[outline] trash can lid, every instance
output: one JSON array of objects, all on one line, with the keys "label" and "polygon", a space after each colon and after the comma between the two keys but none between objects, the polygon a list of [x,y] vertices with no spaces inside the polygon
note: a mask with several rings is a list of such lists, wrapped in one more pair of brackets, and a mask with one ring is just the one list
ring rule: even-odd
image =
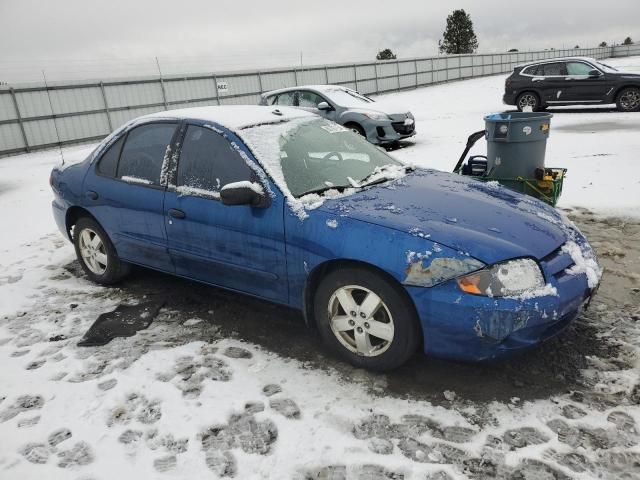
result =
[{"label": "trash can lid", "polygon": [[496,113],[490,114],[484,117],[485,122],[522,122],[527,121],[527,122],[539,120],[541,121],[548,120],[554,116],[550,113],[538,112],[503,112],[501,113]]}]

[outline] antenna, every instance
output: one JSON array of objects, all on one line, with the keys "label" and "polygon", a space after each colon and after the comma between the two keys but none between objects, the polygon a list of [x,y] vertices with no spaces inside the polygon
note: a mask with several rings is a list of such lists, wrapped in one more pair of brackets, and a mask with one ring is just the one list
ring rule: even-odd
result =
[{"label": "antenna", "polygon": [[64,155],[63,153],[62,146],[58,129],[57,124],[55,120],[55,116],[51,98],[49,88],[47,82],[46,76],[44,70],[42,70],[43,80],[44,78],[45,89],[47,93],[48,100],[53,118],[54,127],[58,143],[60,155],[61,156],[62,164],[63,166],[65,163]]}]

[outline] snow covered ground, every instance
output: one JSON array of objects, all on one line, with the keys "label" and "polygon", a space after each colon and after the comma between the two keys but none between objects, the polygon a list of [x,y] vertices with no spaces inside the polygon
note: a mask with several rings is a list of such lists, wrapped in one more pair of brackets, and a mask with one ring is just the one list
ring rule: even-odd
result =
[{"label": "snow covered ground", "polygon": [[[546,164],[570,168],[561,203],[591,238],[608,272],[591,309],[564,336],[519,359],[496,366],[459,365],[418,356],[406,367],[388,375],[373,375],[338,363],[300,326],[300,317],[286,310],[140,269],[118,289],[94,286],[80,274],[71,245],[57,232],[50,211],[49,169],[59,161],[59,152],[51,151],[0,159],[0,204],[4,210],[0,246],[0,479],[216,478],[333,479],[558,478],[640,478],[640,165],[633,155],[640,150],[640,114],[620,114],[608,108],[580,109],[555,109]],[[501,104],[504,76],[495,76],[395,94],[389,97],[411,106],[420,132],[414,141],[394,154],[415,164],[452,170],[469,134],[483,128],[482,115],[505,108]],[[158,301],[165,303],[151,326],[133,337],[116,339],[102,347],[77,347],[78,340],[100,314],[121,305]],[[64,149],[67,161],[81,160],[92,148],[85,146]],[[611,60],[612,64],[640,70],[640,58]]]}]

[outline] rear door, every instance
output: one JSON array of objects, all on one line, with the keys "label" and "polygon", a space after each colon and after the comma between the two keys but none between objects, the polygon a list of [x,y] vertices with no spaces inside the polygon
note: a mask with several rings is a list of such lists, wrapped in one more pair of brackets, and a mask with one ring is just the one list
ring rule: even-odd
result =
[{"label": "rear door", "polygon": [[215,130],[198,125],[186,125],[176,171],[172,173],[165,199],[165,221],[168,238],[169,251],[176,267],[177,274],[284,303],[288,302],[283,216],[284,198],[275,194],[269,207],[227,206],[220,201],[220,190],[225,184],[241,181],[260,182],[257,175],[245,159],[251,155],[244,147],[240,140],[230,132],[221,135],[217,126]]},{"label": "rear door", "polygon": [[141,125],[132,129],[125,134],[106,151],[90,170],[85,180],[85,204],[90,212],[94,215],[109,235],[119,256],[125,260],[162,270],[172,272],[173,266],[167,250],[167,242],[164,225],[164,216],[163,205],[165,188],[160,181],[162,166],[166,151],[171,143],[177,127],[177,122],[155,122]]},{"label": "rear door", "polygon": [[548,104],[561,103],[569,96],[569,91],[571,87],[571,83],[566,80],[567,75],[565,62],[555,62],[551,63],[540,64],[537,70],[536,75],[532,80],[541,92],[543,102]]}]

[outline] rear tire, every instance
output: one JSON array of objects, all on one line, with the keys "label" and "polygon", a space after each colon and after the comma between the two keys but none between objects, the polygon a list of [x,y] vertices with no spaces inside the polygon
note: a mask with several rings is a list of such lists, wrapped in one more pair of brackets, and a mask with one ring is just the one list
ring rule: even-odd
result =
[{"label": "rear tire", "polygon": [[619,111],[626,112],[635,112],[640,111],[640,89],[636,87],[628,87],[619,92],[616,98],[616,104]]},{"label": "rear tire", "polygon": [[330,272],[321,280],[314,297],[314,319],[325,344],[341,357],[355,366],[375,371],[389,371],[402,365],[414,354],[421,340],[421,331],[415,309],[411,301],[403,291],[383,276],[369,269],[353,267],[346,267]]},{"label": "rear tire", "polygon": [[96,221],[88,217],[82,217],[76,222],[73,232],[73,242],[78,260],[86,275],[94,282],[103,285],[110,285],[116,283],[126,276],[130,270],[130,265],[120,260],[111,241],[106,233]]},{"label": "rear tire", "polygon": [[516,104],[518,111],[522,112],[526,107],[531,107],[531,110],[534,112],[540,111],[542,109],[540,100],[538,96],[535,92],[528,92],[530,91],[521,93],[517,98]]}]

